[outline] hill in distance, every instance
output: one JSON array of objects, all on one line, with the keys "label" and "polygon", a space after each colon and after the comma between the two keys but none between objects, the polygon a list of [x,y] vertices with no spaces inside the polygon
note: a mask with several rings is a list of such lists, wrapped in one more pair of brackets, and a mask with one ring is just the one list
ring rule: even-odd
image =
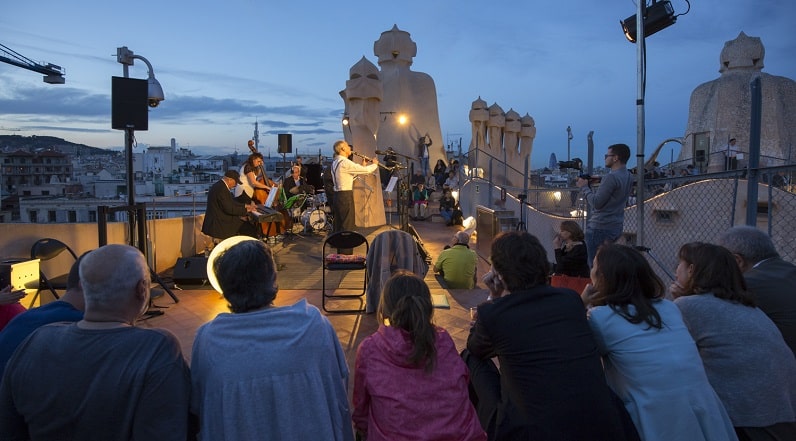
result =
[{"label": "hill in distance", "polygon": [[55,150],[71,156],[79,155],[99,155],[106,154],[110,155],[118,152],[71,142],[58,137],[46,136],[40,136],[0,135],[0,150],[3,152],[12,152],[20,150],[34,152],[44,150]]}]

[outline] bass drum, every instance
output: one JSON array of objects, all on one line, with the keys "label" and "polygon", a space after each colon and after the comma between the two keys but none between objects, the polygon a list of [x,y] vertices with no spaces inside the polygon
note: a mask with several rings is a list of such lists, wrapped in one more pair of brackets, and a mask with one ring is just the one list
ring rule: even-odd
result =
[{"label": "bass drum", "polygon": [[301,221],[304,226],[307,230],[321,231],[326,227],[327,223],[326,213],[320,209],[310,210],[308,209],[303,212],[301,217]]}]

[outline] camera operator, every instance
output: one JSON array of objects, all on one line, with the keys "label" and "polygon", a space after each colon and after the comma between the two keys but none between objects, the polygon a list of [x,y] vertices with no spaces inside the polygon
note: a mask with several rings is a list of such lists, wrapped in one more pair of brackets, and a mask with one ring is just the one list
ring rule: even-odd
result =
[{"label": "camera operator", "polygon": [[624,221],[624,210],[634,182],[634,178],[625,167],[630,157],[630,148],[624,144],[614,144],[609,147],[605,156],[605,167],[610,169],[610,173],[603,177],[599,186],[596,191],[591,189],[592,179],[587,176],[580,176],[576,182],[589,206],[589,217],[585,234],[585,238],[588,256],[587,264],[591,267],[598,247],[604,243],[613,243],[622,235]]}]

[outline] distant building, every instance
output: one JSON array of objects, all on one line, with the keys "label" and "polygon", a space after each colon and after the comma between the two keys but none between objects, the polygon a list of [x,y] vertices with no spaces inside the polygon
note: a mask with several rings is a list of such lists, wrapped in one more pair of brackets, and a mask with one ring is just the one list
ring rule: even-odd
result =
[{"label": "distant building", "polygon": [[[18,193],[21,187],[64,184],[60,188],[52,187],[46,191],[55,191],[65,195],[68,188],[67,184],[72,182],[73,170],[69,156],[59,152],[50,150],[33,153],[21,150],[8,153],[0,153],[0,182],[2,186],[2,195]],[[29,190],[33,192],[38,190]]]}]

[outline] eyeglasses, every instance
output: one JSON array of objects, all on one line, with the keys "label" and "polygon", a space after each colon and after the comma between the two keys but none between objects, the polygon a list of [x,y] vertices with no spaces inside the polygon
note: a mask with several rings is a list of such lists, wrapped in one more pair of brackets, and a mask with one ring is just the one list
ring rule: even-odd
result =
[{"label": "eyeglasses", "polygon": [[614,157],[618,155],[615,154],[605,154],[604,157],[606,159],[610,157]]}]

